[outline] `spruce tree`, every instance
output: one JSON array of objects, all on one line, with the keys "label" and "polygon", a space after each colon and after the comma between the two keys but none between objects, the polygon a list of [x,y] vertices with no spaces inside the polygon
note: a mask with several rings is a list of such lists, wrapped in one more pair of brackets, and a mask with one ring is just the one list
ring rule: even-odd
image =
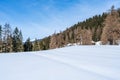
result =
[{"label": "spruce tree", "polygon": [[9,24],[6,23],[4,26],[3,31],[3,52],[12,52],[12,35],[11,37],[12,34],[11,30],[12,32],[12,30]]},{"label": "spruce tree", "polygon": [[33,50],[36,51],[40,50],[40,47],[39,42],[36,38],[34,42]]},{"label": "spruce tree", "polygon": [[19,50],[20,52],[24,51],[23,46],[23,38],[21,30],[20,29],[19,36],[19,43],[20,47],[19,45]]},{"label": "spruce tree", "polygon": [[19,52],[23,51],[22,36],[22,32],[17,29],[19,28],[16,27],[13,33],[13,51],[15,52]]},{"label": "spruce tree", "polygon": [[30,38],[28,38],[24,44],[24,51],[32,51],[33,46],[31,40],[30,42]]},{"label": "spruce tree", "polygon": [[2,26],[0,24],[0,52],[2,52]]},{"label": "spruce tree", "polygon": [[50,49],[50,38],[52,37],[48,36],[50,37],[46,37],[39,41],[40,49],[41,50],[46,50]]}]

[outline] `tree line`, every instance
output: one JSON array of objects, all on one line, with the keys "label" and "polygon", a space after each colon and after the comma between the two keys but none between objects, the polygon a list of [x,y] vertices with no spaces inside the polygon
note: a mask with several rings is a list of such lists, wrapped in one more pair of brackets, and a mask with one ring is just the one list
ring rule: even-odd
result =
[{"label": "tree line", "polygon": [[111,45],[116,45],[120,44],[120,8],[116,9],[115,10],[113,5],[110,10],[108,11],[110,12],[106,12],[101,15],[96,15],[91,18],[87,19],[86,20],[82,22],[78,22],[78,23],[74,25],[62,32],[58,33],[54,33],[51,37],[49,45],[50,50],[51,49],[56,48],[63,47],[70,43],[71,44],[78,43],[76,44],[83,45],[92,45],[96,44],[93,42],[102,41],[100,42],[104,45],[108,44]]},{"label": "tree line", "polygon": [[41,40],[35,39],[35,41],[31,41],[29,37],[25,42],[23,42],[23,38],[22,31],[17,28],[17,26],[13,31],[12,29],[10,25],[11,24],[5,23],[5,25],[0,25],[0,53],[16,52],[33,51],[44,50],[45,50],[49,49],[49,45],[46,44],[49,43],[50,39],[50,37],[47,37]]},{"label": "tree line", "polygon": [[115,10],[113,5],[110,10],[109,11],[109,12],[104,13],[101,15],[96,15],[91,18],[87,19],[86,20],[82,22],[78,22],[78,23],[74,25],[62,32],[56,34],[55,32],[51,37],[49,45],[50,49],[62,47],[70,43],[72,44],[76,43],[82,45],[92,45],[96,44],[93,42],[102,41],[100,42],[104,45],[108,44],[112,45],[116,45],[120,44],[120,8],[116,9]]},{"label": "tree line", "polygon": [[75,43],[81,45],[91,45],[95,44],[92,42],[101,41],[103,45],[110,43],[108,44],[113,45],[118,45],[120,41],[120,8],[115,10],[113,5],[109,11],[109,12],[104,13],[101,15],[96,15],[91,18],[87,19],[86,20],[82,22],[78,22],[78,23],[63,31],[61,31],[58,33],[54,33],[53,35],[46,37],[42,39],[35,39],[35,41],[30,41],[30,38],[29,38],[24,42],[23,43],[23,38],[21,30],[20,31],[17,27],[12,31],[12,30],[9,23],[8,25],[7,22],[3,27],[1,24],[0,29],[0,52],[17,52],[30,51],[34,51],[45,50],[57,48],[63,47],[70,43],[70,44],[74,44]]},{"label": "tree line", "polygon": [[0,24],[0,52],[19,52],[23,51],[23,40],[22,42],[23,39],[21,30],[20,30],[16,27],[12,33],[12,30],[10,24],[6,23],[3,28],[2,24],[1,26]]},{"label": "tree line", "polygon": [[103,33],[102,31],[101,40],[103,44],[105,44],[109,43],[111,45],[115,45],[120,44],[120,8],[118,11],[114,9],[114,6],[112,6],[112,7],[104,22],[103,25],[104,23]]},{"label": "tree line", "polygon": [[[60,33],[55,33],[52,35],[48,37],[46,37],[43,39],[39,40],[35,40],[34,45],[36,44],[40,47],[37,47],[37,50],[44,50],[58,48],[66,46],[68,44],[73,44],[75,43],[79,45],[92,45],[96,44],[93,42],[101,41],[103,45],[109,44],[112,45],[118,45],[120,42],[120,8],[116,9],[115,10],[113,5],[110,10],[108,11],[110,12],[104,12],[104,13],[100,15],[96,15],[91,18],[87,19],[86,20],[82,22],[78,22],[78,23],[63,31],[58,32]],[[34,51],[36,49],[35,47]]]}]

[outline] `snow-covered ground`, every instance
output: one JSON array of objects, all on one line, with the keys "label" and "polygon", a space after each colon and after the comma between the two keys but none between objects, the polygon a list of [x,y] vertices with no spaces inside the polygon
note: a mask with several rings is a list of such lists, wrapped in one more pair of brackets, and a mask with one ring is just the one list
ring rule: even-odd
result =
[{"label": "snow-covered ground", "polygon": [[45,51],[31,52],[23,53],[19,53],[13,54],[15,53],[7,54],[0,54],[0,80],[120,80],[120,46],[70,46],[72,47],[68,47],[57,49]]}]

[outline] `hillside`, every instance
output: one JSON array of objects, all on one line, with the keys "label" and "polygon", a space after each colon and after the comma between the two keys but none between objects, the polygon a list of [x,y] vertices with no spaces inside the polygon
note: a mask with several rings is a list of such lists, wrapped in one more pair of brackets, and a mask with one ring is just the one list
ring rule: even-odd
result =
[{"label": "hillside", "polygon": [[[86,21],[79,22],[76,24],[70,27],[68,26],[69,27],[65,30],[58,33],[53,33],[53,35],[51,35],[42,39],[36,39],[33,41],[31,41],[29,35],[27,40],[24,42],[23,43],[23,38],[22,31],[17,28],[17,26],[13,31],[11,28],[10,24],[6,23],[5,25],[0,25],[0,51],[1,53],[6,52],[19,52],[34,51],[45,50],[59,48],[64,47],[69,44],[86,45],[95,45],[96,42],[100,41],[102,45],[119,45],[120,43],[120,7],[119,9],[115,9],[113,5],[110,10],[107,12],[100,15],[96,15],[90,18],[85,20]],[[47,33],[46,31],[45,33]]]},{"label": "hillside", "polygon": [[[61,33],[55,33],[51,36],[47,37],[40,41],[40,47],[44,47],[43,46],[45,47],[41,49],[52,49],[56,48],[63,47],[68,44],[70,43],[73,44],[71,43],[76,43],[80,45],[93,45],[95,44],[91,42],[103,41],[102,42],[104,45],[109,43],[111,45],[118,45],[120,38],[120,22],[119,24],[120,16],[120,9],[114,9],[114,6],[112,6],[110,10],[109,11],[109,12],[104,13],[101,15],[96,15],[91,18],[87,19],[86,20],[82,22],[78,22],[78,23],[74,25],[69,28],[68,28],[64,31],[59,32]],[[47,46],[49,47],[46,47]]]},{"label": "hillside", "polygon": [[120,80],[120,75],[119,77],[120,71],[120,63],[119,65],[120,59],[120,46],[70,46],[72,47],[67,47],[58,49],[43,51],[34,52],[18,53],[4,54],[0,54],[0,75],[1,75],[0,79],[3,80]]},{"label": "hillside", "polygon": [[[86,20],[82,22],[78,22],[78,23],[68,28],[64,31],[62,31],[59,33],[55,33],[52,35],[48,37],[46,37],[40,41],[38,42],[40,42],[40,46],[48,46],[49,44],[49,47],[41,48],[42,49],[46,49],[59,47],[63,47],[63,46],[68,44],[71,43],[79,43],[80,39],[79,38],[79,34],[83,33],[84,35],[82,36],[88,35],[92,37],[92,38],[88,40],[99,41],[100,41],[101,36],[104,25],[103,27],[103,23],[107,15],[107,13],[103,13],[102,15],[96,15],[91,18],[87,19]],[[81,30],[84,30],[84,32],[81,32]],[[90,35],[88,31],[88,30],[90,30]],[[86,44],[91,44],[91,42],[90,42]],[[88,32],[87,34],[85,33]],[[60,42],[57,42],[58,41]],[[45,43],[47,44],[44,44]]]}]

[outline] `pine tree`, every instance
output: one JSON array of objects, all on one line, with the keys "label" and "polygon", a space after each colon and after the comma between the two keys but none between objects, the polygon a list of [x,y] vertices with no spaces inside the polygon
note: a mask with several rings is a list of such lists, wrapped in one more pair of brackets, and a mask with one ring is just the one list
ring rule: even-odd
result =
[{"label": "pine tree", "polygon": [[15,52],[19,52],[23,51],[22,36],[22,32],[17,29],[19,28],[16,27],[13,33],[13,51]]},{"label": "pine tree", "polygon": [[11,37],[12,34],[11,30],[12,32],[12,30],[9,24],[6,23],[4,26],[3,31],[3,52],[12,52],[12,35]]},{"label": "pine tree", "polygon": [[7,37],[7,50],[6,48],[7,52],[12,52],[13,50],[12,39],[12,35],[11,35]]},{"label": "pine tree", "polygon": [[19,50],[20,52],[24,51],[23,46],[23,38],[21,30],[20,29],[19,36]]},{"label": "pine tree", "polygon": [[0,24],[0,52],[2,52],[2,26]]},{"label": "pine tree", "polygon": [[33,49],[35,51],[39,51],[40,49],[39,41],[36,39],[35,38]]},{"label": "pine tree", "polygon": [[33,46],[31,40],[30,42],[30,38],[28,38],[24,44],[24,51],[32,51]]},{"label": "pine tree", "polygon": [[[40,41],[40,48],[41,50],[46,50],[49,49],[51,47],[49,46],[50,45],[50,36],[43,38],[42,41]],[[42,46],[41,46],[42,45]],[[42,48],[42,49],[41,48]]]},{"label": "pine tree", "polygon": [[45,50],[44,40],[42,40],[39,42],[40,46],[40,50]]},{"label": "pine tree", "polygon": [[16,27],[13,33],[13,50],[14,52],[18,52],[18,51],[19,43],[18,45],[19,41],[19,39],[18,41],[19,37],[18,39],[19,31],[17,27]]}]

